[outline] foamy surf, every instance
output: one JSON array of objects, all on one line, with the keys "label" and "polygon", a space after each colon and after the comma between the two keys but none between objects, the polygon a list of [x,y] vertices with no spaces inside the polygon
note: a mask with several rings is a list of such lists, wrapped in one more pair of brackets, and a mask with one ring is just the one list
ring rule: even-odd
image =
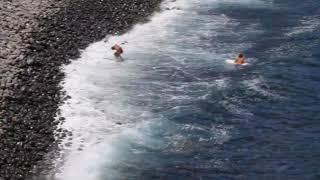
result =
[{"label": "foamy surf", "polygon": [[[214,6],[219,5],[218,1],[201,1],[195,0],[189,1],[179,0],[177,1],[165,1],[162,5],[162,11],[154,15],[149,23],[136,25],[131,31],[120,36],[107,36],[104,40],[92,44],[82,52],[81,58],[64,67],[66,77],[63,83],[64,90],[71,98],[61,106],[61,116],[65,117],[66,121],[61,127],[72,132],[72,140],[64,139],[62,157],[56,163],[61,165],[55,177],[59,180],[79,180],[119,179],[134,176],[126,173],[126,168],[139,170],[145,166],[149,168],[156,167],[161,161],[154,156],[148,156],[140,146],[153,151],[174,151],[178,153],[192,142],[189,137],[182,138],[184,143],[179,142],[184,135],[177,130],[186,133],[194,131],[209,134],[207,138],[200,137],[197,143],[210,142],[214,144],[221,144],[230,138],[229,131],[233,128],[229,126],[213,125],[209,127],[175,123],[165,118],[171,114],[190,113],[201,111],[192,106],[193,102],[210,98],[208,94],[212,89],[223,90],[228,86],[228,78],[202,77],[194,71],[207,66],[224,68],[223,58],[230,57],[230,52],[242,50],[251,46],[250,44],[237,44],[237,46],[230,46],[220,47],[225,51],[217,52],[212,49],[206,49],[202,47],[210,44],[208,39],[213,35],[238,24],[223,14],[212,16],[202,14],[200,19],[196,10],[201,7],[205,9],[209,5]],[[122,62],[117,61],[109,48],[116,43],[123,43],[124,54]],[[195,23],[202,23],[197,29],[193,28]],[[243,1],[244,6],[252,1]],[[146,157],[151,161],[145,162]],[[191,148],[188,152],[192,152]]]},{"label": "foamy surf", "polygon": [[[113,180],[122,179],[235,179],[240,178],[253,179],[262,174],[266,177],[287,179],[317,176],[316,159],[312,158],[318,153],[309,148],[305,139],[312,138],[317,128],[313,126],[317,116],[316,91],[318,90],[316,74],[317,70],[318,46],[314,40],[318,40],[314,17],[315,9],[310,7],[314,12],[303,12],[310,4],[295,8],[299,2],[258,0],[184,1],[164,3],[169,10],[156,14],[149,23],[138,25],[131,31],[121,36],[106,37],[106,42],[101,41],[93,44],[84,51],[81,58],[65,68],[67,76],[64,86],[66,91],[73,98],[61,107],[62,115],[66,117],[66,122],[63,126],[74,133],[71,146],[67,146],[61,172],[56,176],[62,179],[109,179]],[[239,53],[244,53],[251,66],[238,66],[226,63],[226,59],[235,57]],[[110,49],[113,43],[129,42],[123,44],[124,52],[122,62],[116,61]],[[278,9],[262,9],[272,7],[274,2]],[[286,149],[287,145],[293,147],[288,154]],[[300,158],[306,152],[311,156]]]},{"label": "foamy surf", "polygon": [[[121,36],[116,36],[108,37],[103,41],[92,44],[82,52],[81,58],[64,67],[66,77],[63,83],[64,90],[71,98],[60,107],[62,116],[66,118],[66,122],[61,127],[70,131],[73,133],[72,140],[64,139],[63,145],[70,144],[63,147],[62,158],[57,161],[57,164],[63,164],[56,176],[57,179],[75,180],[76,179],[97,180],[106,172],[100,169],[102,167],[107,167],[112,164],[113,159],[123,155],[116,153],[121,151],[116,146],[121,146],[121,137],[134,137],[135,141],[142,138],[143,134],[137,130],[145,125],[145,120],[152,119],[152,113],[133,105],[127,103],[128,95],[123,87],[132,77],[139,78],[141,69],[138,67],[146,63],[141,61],[139,57],[143,56],[147,52],[158,51],[156,41],[166,38],[168,32],[167,28],[176,17],[177,19],[183,10],[172,8],[178,6],[182,8],[180,0],[179,2],[163,2],[162,9],[169,8],[173,10],[156,13],[148,24],[137,25],[129,32]],[[116,61],[110,48],[114,43],[129,42],[122,47],[125,49],[124,58],[124,64]],[[109,177],[116,176],[110,167]]]}]

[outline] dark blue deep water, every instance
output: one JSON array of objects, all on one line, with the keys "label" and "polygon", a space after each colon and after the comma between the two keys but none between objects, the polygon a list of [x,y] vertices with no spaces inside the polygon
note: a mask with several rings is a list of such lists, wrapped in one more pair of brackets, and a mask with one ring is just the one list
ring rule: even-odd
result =
[{"label": "dark blue deep water", "polygon": [[[193,71],[199,78],[220,77],[228,78],[228,87],[220,91],[210,89],[209,99],[196,101],[191,104],[193,111],[166,116],[169,120],[178,123],[186,123],[206,128],[214,126],[221,127],[232,127],[230,138],[222,143],[199,142],[200,137],[206,138],[209,134],[201,131],[193,130],[182,133],[187,139],[184,153],[170,153],[156,152],[157,156],[165,161],[160,167],[143,170],[137,179],[320,179],[320,38],[320,1],[312,0],[303,1],[297,0],[275,0],[272,4],[273,8],[253,8],[248,5],[221,3],[219,7],[200,9],[199,14],[208,16],[222,14],[239,23],[225,32],[210,36],[203,40],[211,43],[203,47],[208,50],[219,51],[218,43],[232,44],[243,43],[253,44],[250,48],[245,49],[243,53],[248,57],[258,59],[249,66],[231,71],[218,70],[212,67],[202,67]],[[246,29],[251,26],[255,26],[263,33],[255,34],[247,34]],[[226,108],[233,108],[243,110],[248,113],[235,113]],[[185,82],[193,81],[187,77],[184,77]],[[246,87],[242,82],[253,83]],[[229,102],[232,106],[226,106]]]},{"label": "dark blue deep water", "polygon": [[[192,0],[189,6],[181,6],[182,17],[170,20],[163,31],[158,30],[151,38],[148,31],[136,42],[132,42],[135,38],[123,36],[125,40],[129,39],[124,61],[102,71],[113,76],[111,80],[101,77],[101,81],[97,80],[103,73],[88,76],[87,81],[95,80],[94,85],[100,89],[86,94],[93,101],[95,112],[106,113],[105,118],[118,122],[132,122],[143,125],[135,127],[120,135],[114,135],[112,143],[106,143],[106,149],[112,147],[113,153],[101,153],[98,159],[105,159],[109,162],[99,164],[100,177],[92,179],[188,180],[199,179],[205,180],[226,179],[278,179],[285,180],[320,179],[320,0],[242,0],[200,1]],[[224,61],[234,57],[240,52],[245,53],[249,66],[237,66]],[[119,70],[109,72],[109,70],[120,64]],[[150,44],[143,44],[146,39],[152,39]],[[107,139],[108,135],[97,135],[102,139]],[[110,88],[114,86],[118,88],[115,93]],[[169,35],[158,33],[167,30]],[[88,119],[100,116],[87,116],[83,114]],[[132,46],[140,46],[140,51],[136,49]],[[114,104],[115,108],[111,109],[109,104]],[[129,76],[124,77],[127,72],[131,72]],[[102,64],[98,68],[110,65]],[[95,92],[99,98],[93,98]],[[92,56],[90,60],[98,57]]]}]

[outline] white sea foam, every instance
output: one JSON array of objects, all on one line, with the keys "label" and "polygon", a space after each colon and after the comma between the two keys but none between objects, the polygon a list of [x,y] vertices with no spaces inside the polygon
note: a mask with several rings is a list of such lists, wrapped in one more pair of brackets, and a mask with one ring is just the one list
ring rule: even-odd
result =
[{"label": "white sea foam", "polygon": [[[65,91],[71,98],[60,107],[62,116],[66,118],[66,122],[62,124],[62,128],[67,129],[73,133],[72,147],[65,147],[63,154],[63,165],[60,170],[61,172],[56,174],[57,179],[76,180],[95,180],[99,179],[103,171],[100,168],[112,162],[117,156],[117,151],[113,146],[121,144],[119,137],[133,137],[137,139],[141,135],[138,129],[144,126],[144,120],[153,118],[151,113],[144,109],[127,103],[131,100],[123,86],[133,78],[140,77],[139,66],[143,66],[144,62],[140,59],[146,52],[151,53],[158,50],[157,40],[162,40],[166,38],[173,20],[184,12],[176,9],[156,14],[151,21],[143,25],[136,25],[135,28],[128,33],[121,36],[108,37],[107,42],[102,41],[92,44],[82,52],[81,58],[73,62],[64,68],[66,75],[63,85]],[[116,62],[110,49],[113,44],[126,41],[129,43],[122,46],[125,51],[124,55],[125,63]],[[182,6],[181,1],[177,2],[165,3],[163,6]],[[66,138],[63,143],[67,143],[70,141]],[[116,138],[120,142],[115,142]]]},{"label": "white sea foam", "polygon": [[248,89],[256,92],[266,97],[272,98],[275,99],[282,99],[283,97],[273,92],[272,91],[265,81],[262,76],[251,80],[247,80],[243,82],[244,85],[248,87]]},{"label": "white sea foam", "polygon": [[[137,25],[129,32],[123,35],[108,37],[103,41],[97,42],[92,44],[82,52],[81,57],[63,68],[66,75],[63,85],[64,90],[71,98],[60,107],[62,116],[66,118],[66,122],[61,126],[73,133],[72,140],[64,139],[63,144],[71,142],[72,146],[64,147],[61,159],[57,160],[57,164],[63,163],[55,177],[59,180],[95,180],[104,179],[107,175],[108,179],[120,179],[119,166],[126,163],[127,159],[135,158],[130,155],[142,153],[140,149],[132,149],[129,145],[133,142],[152,149],[163,149],[169,145],[152,135],[160,129],[164,129],[169,132],[174,130],[178,125],[168,121],[164,116],[150,112],[150,107],[162,108],[161,103],[166,101],[174,113],[189,107],[184,105],[200,98],[205,98],[211,88],[223,89],[227,87],[227,79],[201,78],[196,74],[189,71],[189,66],[198,67],[215,64],[224,64],[225,55],[197,46],[185,46],[189,44],[204,44],[208,43],[200,37],[208,38],[218,30],[222,30],[227,26],[232,26],[234,22],[224,15],[208,16],[202,15],[203,19],[199,19],[195,10],[200,5],[214,5],[219,1],[211,0],[179,0],[163,2],[162,9],[171,9],[155,14],[149,23]],[[215,142],[221,144],[229,138],[228,130],[232,129],[215,126],[207,130],[216,136]],[[116,61],[110,48],[114,43],[129,42],[122,45],[124,50],[123,62]],[[160,76],[174,77],[178,80],[172,83],[168,80],[139,81],[145,77],[151,76],[155,73]],[[192,82],[179,81],[179,73],[190,78]],[[202,22],[200,28],[191,28],[195,22]],[[238,48],[245,48],[249,45],[237,45]],[[247,4],[254,1],[237,1]],[[229,51],[234,50],[233,47],[229,47]],[[148,103],[156,98],[156,102]],[[196,57],[198,63],[194,63]],[[168,71],[168,68],[175,71]],[[230,0],[230,4],[235,2]]]},{"label": "white sea foam", "polygon": [[319,30],[320,26],[320,17],[318,14],[317,16],[305,17],[304,18],[300,20],[299,25],[293,28],[288,29],[288,33],[287,31],[286,35],[291,37],[293,36],[296,36],[305,33],[309,33],[314,31]]}]

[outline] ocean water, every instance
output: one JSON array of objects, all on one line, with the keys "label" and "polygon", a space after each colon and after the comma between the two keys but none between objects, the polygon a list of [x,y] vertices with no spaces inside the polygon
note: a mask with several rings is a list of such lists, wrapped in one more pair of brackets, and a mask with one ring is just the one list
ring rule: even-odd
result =
[{"label": "ocean water", "polygon": [[[172,180],[259,179],[320,179],[320,37],[320,0],[177,0],[172,2],[166,0],[162,5],[162,11],[157,13],[145,24],[138,24],[129,32],[120,36],[107,36],[105,40],[93,43],[83,51],[81,57],[63,68],[67,76],[62,84],[67,94],[72,97],[60,107],[61,113],[66,119],[62,127],[71,131],[73,135],[72,139],[67,138],[61,144],[64,148],[61,159],[57,159],[57,180],[143,180],[168,179]],[[248,65],[242,66],[227,63],[226,59],[232,59],[240,52],[244,53],[247,58]],[[110,48],[114,43],[123,43],[123,61],[116,61]]]}]

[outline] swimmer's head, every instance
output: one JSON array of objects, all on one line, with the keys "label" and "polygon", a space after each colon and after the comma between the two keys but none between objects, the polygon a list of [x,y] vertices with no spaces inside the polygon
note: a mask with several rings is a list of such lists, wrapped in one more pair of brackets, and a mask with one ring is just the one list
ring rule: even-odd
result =
[{"label": "swimmer's head", "polygon": [[243,58],[244,56],[241,52],[238,56],[238,58]]}]

